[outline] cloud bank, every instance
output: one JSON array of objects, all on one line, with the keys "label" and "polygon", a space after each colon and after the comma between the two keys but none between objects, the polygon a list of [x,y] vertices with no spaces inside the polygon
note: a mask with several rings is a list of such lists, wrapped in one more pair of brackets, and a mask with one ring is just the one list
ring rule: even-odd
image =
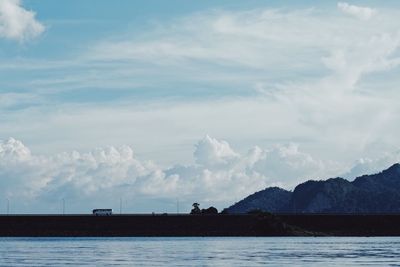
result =
[{"label": "cloud bank", "polygon": [[[128,210],[145,212],[156,211],[175,211],[174,201],[178,198],[186,211],[194,201],[224,207],[245,196],[268,186],[279,185],[289,187],[297,183],[310,178],[318,179],[327,178],[340,172],[342,167],[332,163],[314,159],[311,155],[300,151],[296,144],[277,146],[267,149],[255,147],[242,156],[233,150],[227,142],[207,136],[195,145],[194,158],[197,163],[190,165],[175,165],[169,168],[163,168],[151,161],[144,161],[137,158],[130,146],[100,148],[84,153],[73,151],[48,156],[34,155],[22,142],[12,138],[0,142],[0,194],[15,203],[14,212],[59,212],[58,204],[63,198],[73,205],[69,212],[88,212],[93,208],[101,206],[114,206],[120,198],[124,199]],[[381,161],[376,166],[382,167]]]},{"label": "cloud bank", "polygon": [[27,10],[23,8],[20,0],[0,0],[0,37],[7,39],[19,41],[23,41],[31,39],[36,37],[40,35],[45,29],[44,25],[37,21],[35,17],[35,12]]}]

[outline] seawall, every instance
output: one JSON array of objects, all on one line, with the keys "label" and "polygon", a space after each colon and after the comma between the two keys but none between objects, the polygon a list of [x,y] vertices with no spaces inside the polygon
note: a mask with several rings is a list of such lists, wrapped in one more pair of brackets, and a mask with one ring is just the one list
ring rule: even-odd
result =
[{"label": "seawall", "polygon": [[108,236],[288,236],[321,235],[364,236],[400,236],[400,215],[276,215],[258,215],[120,215],[104,216],[82,215],[6,215],[0,216],[0,236],[42,236],[75,237],[91,236],[95,237]]}]

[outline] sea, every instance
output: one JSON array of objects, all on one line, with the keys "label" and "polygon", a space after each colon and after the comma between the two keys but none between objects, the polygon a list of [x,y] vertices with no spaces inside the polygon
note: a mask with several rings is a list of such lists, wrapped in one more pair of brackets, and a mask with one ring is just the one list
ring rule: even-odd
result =
[{"label": "sea", "polygon": [[0,266],[247,266],[356,266],[400,266],[400,237],[252,237],[188,237],[176,238],[172,237],[164,238],[149,237],[147,238],[133,237],[131,238],[0,238]]}]

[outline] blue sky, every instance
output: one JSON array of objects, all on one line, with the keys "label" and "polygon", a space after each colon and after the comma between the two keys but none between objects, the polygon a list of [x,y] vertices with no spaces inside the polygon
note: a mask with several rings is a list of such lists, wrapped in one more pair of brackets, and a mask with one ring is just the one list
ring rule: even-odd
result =
[{"label": "blue sky", "polygon": [[[399,5],[397,1],[235,1],[104,1],[0,0],[0,146],[0,166],[1,194],[10,198],[30,199],[36,211],[57,212],[61,197],[77,204],[70,209],[83,212],[98,204],[119,206],[115,196],[123,196],[130,211],[173,210],[178,197],[185,203],[198,202],[223,207],[257,190],[274,185],[292,189],[296,183],[309,179],[319,179],[342,175],[351,178],[359,174],[378,171],[400,160],[398,89],[400,56]],[[19,205],[15,210],[25,211],[33,208]],[[138,208],[133,203],[145,203]],[[78,205],[83,200],[87,206]]]}]

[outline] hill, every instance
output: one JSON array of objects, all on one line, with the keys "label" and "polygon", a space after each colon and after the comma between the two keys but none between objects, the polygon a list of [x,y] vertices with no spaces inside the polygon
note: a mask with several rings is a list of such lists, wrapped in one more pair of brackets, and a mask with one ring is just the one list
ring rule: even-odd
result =
[{"label": "hill", "polygon": [[298,185],[292,192],[277,187],[267,188],[253,194],[224,210],[224,212],[235,214],[246,213],[252,210],[259,210],[276,213],[400,213],[400,164],[397,163],[385,170],[377,174],[360,176],[351,182],[342,178],[333,178],[326,180],[316,181],[310,180]]}]

